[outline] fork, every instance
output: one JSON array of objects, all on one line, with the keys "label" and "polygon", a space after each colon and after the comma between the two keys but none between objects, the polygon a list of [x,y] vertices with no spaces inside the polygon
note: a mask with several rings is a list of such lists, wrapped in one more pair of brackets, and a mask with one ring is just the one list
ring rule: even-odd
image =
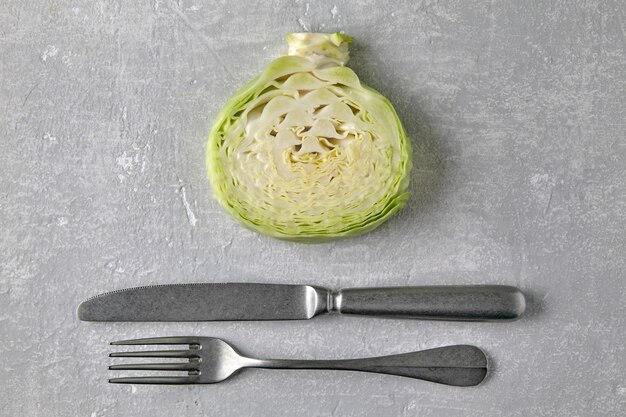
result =
[{"label": "fork", "polygon": [[369,372],[402,376],[455,386],[473,386],[478,384],[485,378],[488,369],[486,356],[479,348],[467,345],[455,345],[408,353],[386,356],[344,360],[319,360],[257,359],[244,356],[223,340],[209,337],[180,336],[136,339],[112,342],[111,345],[189,345],[187,350],[172,350],[126,351],[110,353],[109,357],[140,358],[181,358],[187,361],[175,363],[147,363],[110,365],[109,370],[182,371],[187,371],[187,376],[149,376],[112,378],[109,383],[148,384],[208,384],[217,383],[225,380],[243,368],[343,370]]}]

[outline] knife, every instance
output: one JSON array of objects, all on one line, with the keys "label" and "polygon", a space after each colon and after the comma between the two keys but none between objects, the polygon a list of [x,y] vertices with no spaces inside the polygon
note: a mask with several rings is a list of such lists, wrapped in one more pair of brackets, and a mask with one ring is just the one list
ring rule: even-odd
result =
[{"label": "knife", "polygon": [[326,312],[379,317],[464,321],[509,321],[518,319],[525,310],[525,296],[516,287],[499,285],[351,288],[334,291],[315,286],[247,283],[198,283],[145,286],[114,291],[95,296],[81,303],[77,311],[80,321],[155,321],[159,322],[176,321],[232,321],[255,320],[298,320],[309,319]]}]

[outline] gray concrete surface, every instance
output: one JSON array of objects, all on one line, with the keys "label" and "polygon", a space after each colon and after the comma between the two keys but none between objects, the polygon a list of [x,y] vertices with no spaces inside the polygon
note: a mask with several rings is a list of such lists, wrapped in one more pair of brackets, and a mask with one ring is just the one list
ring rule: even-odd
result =
[{"label": "gray concrete surface", "polygon": [[[617,416],[626,413],[625,351],[626,101],[626,3],[614,1],[440,1],[202,2],[197,0],[124,2],[45,0],[30,2],[7,0],[0,5],[0,209],[1,213],[0,332],[0,407],[2,416],[368,416]],[[204,168],[205,141],[211,121],[227,98],[287,47],[282,37],[290,31],[343,31],[355,37],[351,65],[364,81],[391,98],[415,142],[415,161],[410,206],[378,230],[361,238],[312,246],[272,240],[238,227],[212,199]],[[282,283],[306,282],[333,287],[349,286],[495,283],[517,285],[529,294],[529,312],[523,320],[508,324],[474,324],[323,317],[307,322],[267,323],[106,324],[77,322],[75,310],[80,301],[96,293],[142,284],[230,280]],[[457,343],[473,343],[488,352],[493,368],[489,379],[479,387],[459,389],[391,376],[315,371],[249,371],[217,386],[165,387],[107,385],[109,341],[134,337],[185,334],[222,336],[250,355],[296,358],[331,358],[389,354]]]}]

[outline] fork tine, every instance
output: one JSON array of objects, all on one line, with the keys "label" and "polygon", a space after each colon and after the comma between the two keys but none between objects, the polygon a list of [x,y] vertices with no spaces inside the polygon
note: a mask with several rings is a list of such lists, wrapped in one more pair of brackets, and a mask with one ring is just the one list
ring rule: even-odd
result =
[{"label": "fork tine", "polygon": [[109,366],[109,370],[152,370],[175,371],[197,371],[198,368],[197,363],[185,362],[179,363],[154,363],[132,364],[123,364],[113,365]]},{"label": "fork tine", "polygon": [[200,344],[199,339],[194,337],[184,336],[177,337],[165,337],[145,338],[126,340],[119,341],[115,341],[110,343],[112,345],[148,345],[171,344]]},{"label": "fork tine", "polygon": [[165,350],[159,351],[155,350],[153,351],[140,351],[118,352],[109,353],[109,357],[135,357],[158,358],[196,358],[200,356],[196,351],[188,350]]},{"label": "fork tine", "polygon": [[148,377],[125,377],[109,379],[109,383],[136,384],[160,384],[173,385],[190,384],[194,384],[197,378],[196,376],[150,376]]}]

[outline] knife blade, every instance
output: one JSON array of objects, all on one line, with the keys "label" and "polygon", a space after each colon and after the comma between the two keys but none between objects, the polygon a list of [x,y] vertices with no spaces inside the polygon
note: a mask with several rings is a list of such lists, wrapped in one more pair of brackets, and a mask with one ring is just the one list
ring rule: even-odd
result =
[{"label": "knife blade", "polygon": [[524,313],[526,304],[524,294],[515,287],[499,285],[353,288],[334,291],[321,287],[304,285],[242,283],[196,283],[159,285],[130,288],[97,295],[80,304],[77,311],[79,319],[85,321],[207,321],[282,320],[300,320],[309,319],[323,313],[331,312],[354,315],[435,320],[474,321],[505,321],[516,320]]}]

